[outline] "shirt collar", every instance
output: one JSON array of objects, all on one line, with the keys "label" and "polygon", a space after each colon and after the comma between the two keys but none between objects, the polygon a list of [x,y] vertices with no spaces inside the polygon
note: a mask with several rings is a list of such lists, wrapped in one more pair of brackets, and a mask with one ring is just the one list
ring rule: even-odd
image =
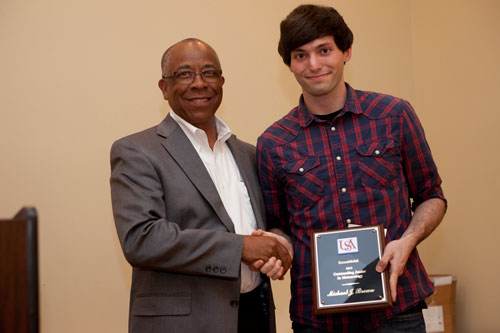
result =
[{"label": "shirt collar", "polygon": [[[357,95],[355,90],[347,83],[345,83],[347,90],[347,95],[345,104],[339,116],[343,116],[346,112],[350,112],[355,114],[359,114],[363,113],[363,112],[360,106],[360,101]],[[303,95],[301,95],[299,100],[298,111],[299,122],[301,127],[305,127],[309,126],[312,121],[322,122],[324,121],[314,116],[307,108],[304,101]]]},{"label": "shirt collar", "polygon": [[[174,120],[181,128],[191,142],[197,150],[202,146],[208,146],[208,138],[205,131],[196,127],[179,116],[172,110],[170,110],[171,116]],[[232,133],[229,127],[225,124],[223,120],[215,116],[216,127],[217,131],[217,139],[216,143],[224,143],[231,137]]]}]

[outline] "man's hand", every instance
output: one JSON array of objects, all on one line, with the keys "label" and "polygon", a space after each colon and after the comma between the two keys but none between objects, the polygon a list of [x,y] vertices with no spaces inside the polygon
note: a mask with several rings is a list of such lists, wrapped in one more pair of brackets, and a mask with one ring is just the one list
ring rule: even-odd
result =
[{"label": "man's hand", "polygon": [[291,258],[293,259],[294,253],[291,243],[290,239],[285,238],[284,234],[280,234],[276,233],[276,229],[272,229],[270,232],[261,230],[262,229],[259,229],[251,233],[254,236],[267,236],[276,238],[281,244],[285,246]]},{"label": "man's hand", "polygon": [[[285,275],[286,271],[282,264],[282,261],[273,257],[266,262],[259,260],[251,264],[251,269],[256,270],[260,270],[261,273],[266,274],[270,278],[274,280],[278,279],[283,280]],[[287,236],[278,230],[277,232],[275,228],[273,232],[268,232],[258,229],[251,234],[254,236],[266,236],[273,237],[281,243],[286,248],[289,255],[293,261],[293,249],[291,245],[290,241]],[[276,233],[279,232],[280,234]]]},{"label": "man's hand", "polygon": [[437,198],[433,198],[425,201],[417,207],[408,227],[400,239],[391,241],[386,246],[383,256],[375,268],[379,273],[386,269],[387,265],[390,264],[390,287],[393,301],[396,301],[396,289],[399,276],[402,275],[409,257],[414,248],[432,232],[440,223],[446,211],[446,206],[444,200]]},{"label": "man's hand", "polygon": [[264,264],[262,260],[261,260],[251,265],[253,266],[257,264],[261,268],[257,270],[266,275],[273,280],[283,280],[286,272],[282,264],[281,260],[277,259],[274,257],[272,257]]},{"label": "man's hand", "polygon": [[[266,270],[268,276],[272,277],[284,275],[291,265],[292,259],[286,246],[284,246],[275,236],[266,236],[262,235],[243,236],[243,245],[242,262],[248,265],[253,270]],[[264,265],[265,262],[267,266]]]},{"label": "man's hand", "polygon": [[389,283],[393,302],[396,302],[397,294],[397,284],[399,276],[401,276],[405,268],[408,259],[410,255],[414,248],[413,244],[402,239],[397,239],[399,240],[394,240],[388,243],[385,248],[384,253],[382,257],[377,264],[376,269],[379,273],[383,272],[386,268],[389,263],[390,265],[390,271],[389,269],[390,276]]}]

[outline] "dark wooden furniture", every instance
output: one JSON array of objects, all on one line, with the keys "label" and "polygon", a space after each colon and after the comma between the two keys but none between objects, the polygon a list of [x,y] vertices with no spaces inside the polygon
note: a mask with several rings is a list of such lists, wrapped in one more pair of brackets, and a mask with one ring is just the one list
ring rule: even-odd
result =
[{"label": "dark wooden furniture", "polygon": [[17,333],[25,332],[34,333],[39,331],[38,260],[37,233],[37,211],[33,208],[22,208],[14,218],[0,220],[0,332]]}]

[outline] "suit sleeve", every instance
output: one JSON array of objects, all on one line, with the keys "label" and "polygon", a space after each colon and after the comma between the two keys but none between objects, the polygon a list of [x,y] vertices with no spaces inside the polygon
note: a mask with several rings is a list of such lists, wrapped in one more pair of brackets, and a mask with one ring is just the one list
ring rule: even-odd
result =
[{"label": "suit sleeve", "polygon": [[161,180],[158,171],[159,166],[154,163],[147,149],[126,138],[114,143],[111,149],[111,174],[110,181],[113,212],[119,239],[126,259],[134,268],[165,271],[184,274],[214,276],[224,278],[238,278],[240,271],[241,256],[243,243],[241,235],[237,235],[226,230],[213,230],[213,228],[187,229],[180,227],[182,221],[168,221],[166,211],[168,205],[165,201],[165,185]]}]

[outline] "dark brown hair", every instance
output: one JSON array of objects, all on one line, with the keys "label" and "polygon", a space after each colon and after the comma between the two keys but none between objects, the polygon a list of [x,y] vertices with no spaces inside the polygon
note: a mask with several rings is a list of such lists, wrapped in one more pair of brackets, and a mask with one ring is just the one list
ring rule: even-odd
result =
[{"label": "dark brown hair", "polygon": [[351,31],[340,14],[334,8],[314,5],[301,5],[296,8],[281,22],[280,27],[281,34],[278,47],[278,51],[286,65],[289,66],[291,61],[291,52],[299,47],[312,41],[318,38],[331,35],[334,39],[335,43],[340,50],[345,51],[351,47],[353,40],[353,35]]}]

